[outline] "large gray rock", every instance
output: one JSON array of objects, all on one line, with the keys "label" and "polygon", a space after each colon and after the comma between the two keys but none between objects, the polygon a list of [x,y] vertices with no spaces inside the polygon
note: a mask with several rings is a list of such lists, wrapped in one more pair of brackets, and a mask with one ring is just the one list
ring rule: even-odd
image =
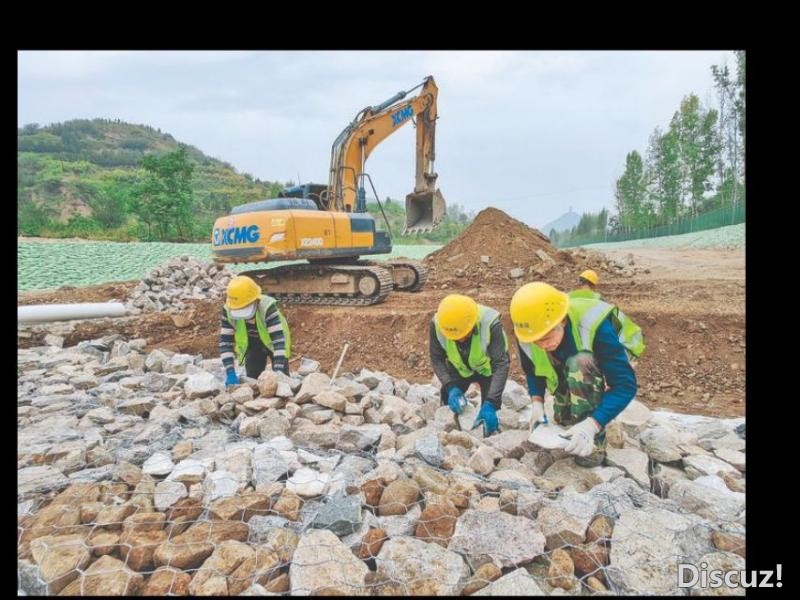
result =
[{"label": "large gray rock", "polygon": [[338,593],[346,595],[365,595],[368,589],[364,585],[364,580],[368,570],[367,566],[361,561],[330,531],[323,529],[310,529],[302,536],[294,553],[289,572],[292,595],[318,595],[322,593]]},{"label": "large gray rock", "polygon": [[149,475],[160,477],[169,475],[173,470],[175,466],[171,458],[171,454],[168,452],[157,452],[147,459],[142,466],[143,472]]},{"label": "large gray rock", "polygon": [[70,480],[60,471],[50,466],[33,466],[24,468],[17,470],[17,492],[18,500],[24,500],[34,495],[60,490],[66,487],[70,484]]},{"label": "large gray rock", "polygon": [[179,500],[188,496],[188,491],[186,487],[182,482],[171,480],[165,480],[156,485],[153,497],[155,508],[159,511],[164,511]]},{"label": "large gray rock", "polygon": [[457,520],[454,533],[447,548],[472,559],[485,555],[489,556],[503,567],[519,566],[531,562],[544,551],[545,538],[538,523],[524,517],[513,516],[504,512],[486,512],[478,510],[468,510]]},{"label": "large gray rock", "polygon": [[210,373],[206,372],[191,374],[184,383],[184,391],[188,399],[202,398],[214,395],[224,391],[224,384]]},{"label": "large gray rock", "polygon": [[619,594],[678,595],[686,593],[677,587],[678,562],[700,563],[696,561],[711,549],[710,537],[712,528],[703,524],[702,520],[693,515],[684,515],[657,508],[645,510],[632,510],[624,512],[615,524],[611,540],[610,563],[605,573],[611,585],[611,591]]},{"label": "large gray rock", "polygon": [[599,511],[600,499],[589,494],[578,494],[569,492],[562,494],[557,500],[547,504],[538,510],[538,520],[546,539],[547,548],[551,550],[565,546],[582,544],[585,540],[588,526]]},{"label": "large gray rock", "polygon": [[521,567],[499,578],[472,595],[475,596],[544,596],[545,594],[526,570]]},{"label": "large gray rock", "polygon": [[321,507],[311,524],[311,528],[328,529],[340,538],[354,533],[361,527],[361,502],[359,496],[352,496],[333,498]]},{"label": "large gray rock", "polygon": [[499,451],[507,458],[521,458],[525,452],[533,448],[528,442],[529,431],[513,430],[492,435],[485,439],[485,443]]},{"label": "large gray rock", "polygon": [[738,470],[723,460],[712,456],[696,455],[690,455],[683,458],[684,467],[689,478],[694,479],[706,475],[716,475],[720,473],[734,473]]},{"label": "large gray rock", "polygon": [[311,498],[325,494],[331,478],[330,474],[326,473],[322,473],[313,469],[303,467],[296,470],[292,476],[287,480],[286,485],[287,491],[292,492],[303,498]]},{"label": "large gray rock", "polygon": [[661,424],[651,427],[647,427],[641,434],[639,439],[642,444],[647,455],[654,460],[660,462],[673,462],[681,459],[682,454],[677,445],[682,442],[677,434],[673,429]]},{"label": "large gray rock", "polygon": [[729,491],[705,485],[700,481],[686,481],[677,481],[670,486],[668,497],[678,503],[684,509],[712,520],[735,520],[743,511],[745,507],[745,493]]},{"label": "large gray rock", "polygon": [[607,449],[606,461],[609,465],[617,467],[624,471],[644,489],[650,490],[650,481],[648,473],[648,455],[638,449],[632,448],[624,448],[622,449],[612,448]]},{"label": "large gray rock", "polygon": [[204,496],[204,501],[208,503],[220,498],[233,496],[237,494],[242,486],[238,478],[232,472],[221,470],[217,470],[207,475],[202,484]]},{"label": "large gray rock", "polygon": [[300,404],[311,401],[314,397],[326,390],[330,388],[330,378],[324,373],[316,372],[306,376],[295,398],[295,403]]},{"label": "large gray rock", "polygon": [[652,418],[653,414],[648,408],[637,400],[633,400],[628,405],[614,420],[620,422],[627,433],[633,437],[637,437],[647,422]]},{"label": "large gray rock", "polygon": [[389,425],[381,424],[358,425],[360,426],[346,425],[342,426],[335,445],[337,449],[347,452],[355,452],[365,450],[371,446],[377,444],[384,432],[390,431]]},{"label": "large gray rock", "polygon": [[469,567],[457,553],[445,549],[434,543],[427,543],[412,537],[395,537],[384,543],[375,561],[377,568],[376,575],[379,580],[388,580],[396,586],[396,592],[401,595],[458,595],[470,575]]},{"label": "large gray rock", "polygon": [[435,467],[440,467],[444,459],[444,451],[436,434],[431,433],[417,439],[415,443],[415,454],[421,459]]},{"label": "large gray rock", "polygon": [[254,449],[252,461],[252,482],[255,487],[272,483],[277,481],[289,471],[289,465],[279,451],[267,444],[261,444]]},{"label": "large gray rock", "polygon": [[510,409],[519,412],[531,404],[531,400],[526,388],[511,379],[507,379],[505,387],[502,396],[502,407]]},{"label": "large gray rock", "polygon": [[[734,571],[740,572],[745,571],[746,567],[745,559],[731,552],[721,552],[720,551],[707,553],[700,558],[699,563],[705,565],[704,572],[709,573],[715,571],[726,573]],[[697,583],[691,589],[690,596],[746,596],[746,588],[742,587],[736,587],[730,588],[724,585],[715,588],[708,586],[703,588],[703,579],[698,577]],[[690,571],[687,583],[692,580],[692,574]]]}]

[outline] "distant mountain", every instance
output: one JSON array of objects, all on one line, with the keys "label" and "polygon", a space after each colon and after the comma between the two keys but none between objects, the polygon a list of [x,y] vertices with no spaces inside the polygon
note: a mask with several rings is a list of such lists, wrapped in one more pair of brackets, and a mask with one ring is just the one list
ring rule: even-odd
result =
[{"label": "distant mountain", "polygon": [[[174,151],[180,143],[169,134],[152,127],[105,119],[79,119],[42,127],[32,123],[18,130],[18,230],[25,235],[104,237],[112,227],[120,238],[135,237],[133,219],[127,214],[98,223],[98,216],[107,204],[109,195],[120,197],[118,191],[132,184],[142,172],[140,164],[144,155]],[[191,185],[194,196],[192,211],[203,239],[213,219],[228,212],[232,206],[274,196],[284,185],[278,182],[262,181],[249,174],[237,171],[231,164],[208,156],[195,147],[187,145],[188,156],[195,166]],[[121,204],[117,212],[124,212]]]},{"label": "distant mountain", "polygon": [[548,223],[539,229],[541,232],[549,236],[550,233],[554,228],[557,232],[568,231],[577,226],[580,220],[580,215],[570,210],[569,212],[565,213],[553,221]]}]

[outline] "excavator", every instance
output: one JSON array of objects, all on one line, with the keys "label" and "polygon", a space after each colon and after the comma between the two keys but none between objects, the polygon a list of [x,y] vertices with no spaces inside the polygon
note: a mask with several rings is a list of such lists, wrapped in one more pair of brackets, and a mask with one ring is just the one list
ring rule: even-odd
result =
[{"label": "excavator", "polygon": [[[399,92],[382,103],[362,109],[337,137],[332,146],[328,184],[303,184],[284,189],[274,198],[235,206],[230,214],[215,220],[212,235],[212,259],[216,264],[261,263],[303,260],[308,262],[242,272],[258,282],[264,292],[285,303],[345,305],[371,305],[382,301],[391,291],[416,292],[423,288],[427,275],[425,265],[414,260],[368,261],[360,257],[392,252],[391,229],[378,199],[387,230],[377,230],[375,218],[366,209],[366,183],[370,185],[374,198],[378,198],[371,178],[365,170],[366,160],[377,145],[408,122],[414,122],[416,129],[416,173],[414,191],[405,197],[406,219],[404,233],[431,231],[440,224],[446,213],[446,203],[436,184],[437,174],[433,171],[438,89],[431,75],[413,89]],[[408,98],[418,88],[418,94]]]}]

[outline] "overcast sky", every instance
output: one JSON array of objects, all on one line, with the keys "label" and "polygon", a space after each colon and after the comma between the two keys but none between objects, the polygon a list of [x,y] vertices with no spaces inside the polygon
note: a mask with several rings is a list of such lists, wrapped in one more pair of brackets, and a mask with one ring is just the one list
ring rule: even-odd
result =
[{"label": "overcast sky", "polygon": [[[433,75],[439,88],[435,170],[439,173],[438,184],[446,200],[476,211],[491,205],[539,228],[571,208],[578,213],[613,207],[613,184],[623,171],[626,152],[636,149],[644,154],[649,136],[656,126],[666,127],[684,95],[695,92],[705,106],[716,106],[710,66],[726,62],[735,72],[735,58],[731,51],[437,51],[75,52],[25,51],[18,54],[18,124],[48,124],[78,118],[108,118],[150,125],[264,180],[326,182],[332,141],[360,109],[418,85],[426,75]],[[381,197],[403,198],[414,185],[414,129],[408,124],[374,150],[366,166]]]}]

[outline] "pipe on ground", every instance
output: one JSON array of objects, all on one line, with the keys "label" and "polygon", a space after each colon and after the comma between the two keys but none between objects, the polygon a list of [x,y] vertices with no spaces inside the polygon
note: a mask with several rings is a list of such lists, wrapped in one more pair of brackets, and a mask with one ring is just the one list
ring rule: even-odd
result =
[{"label": "pipe on ground", "polygon": [[92,303],[58,304],[36,305],[18,306],[18,322],[22,323],[59,321],[108,317],[119,317],[127,315],[127,310],[124,304],[116,302]]}]

